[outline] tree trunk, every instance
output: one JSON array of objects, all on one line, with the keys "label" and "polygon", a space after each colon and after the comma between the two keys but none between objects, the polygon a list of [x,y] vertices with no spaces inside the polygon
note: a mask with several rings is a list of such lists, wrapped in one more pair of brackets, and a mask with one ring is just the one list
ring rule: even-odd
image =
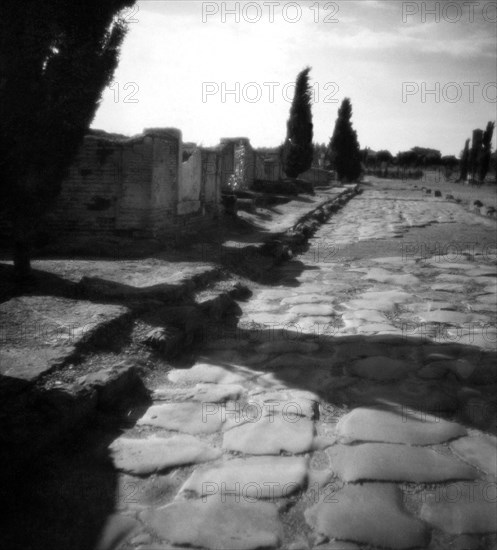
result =
[{"label": "tree trunk", "polygon": [[22,281],[30,278],[31,274],[30,252],[31,246],[27,221],[23,219],[22,220],[20,215],[13,223],[14,239],[14,246],[13,255],[15,276],[17,280]]}]

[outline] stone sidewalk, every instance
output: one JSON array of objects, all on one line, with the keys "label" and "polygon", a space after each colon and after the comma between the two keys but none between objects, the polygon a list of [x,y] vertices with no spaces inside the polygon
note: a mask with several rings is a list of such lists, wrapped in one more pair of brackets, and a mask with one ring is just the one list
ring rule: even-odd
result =
[{"label": "stone sidewalk", "polygon": [[[457,242],[457,231],[472,226],[482,236],[491,238],[495,229],[451,203],[436,200],[420,201],[405,182],[396,189],[369,188],[317,231],[304,254],[277,268],[277,285],[254,285],[252,299],[241,305],[243,312],[236,326],[212,326],[201,355],[192,367],[171,369],[154,383],[151,407],[137,415],[137,423],[110,444],[109,451],[119,478],[116,502],[119,512],[107,532],[122,535],[122,549],[158,550],[182,547],[237,549],[272,548],[334,550],[383,548],[476,549],[490,550],[497,547],[497,409],[495,240],[487,247],[462,245],[458,253],[420,254],[408,238],[420,236],[419,227],[430,227],[430,245],[435,225],[442,232],[448,227]],[[366,258],[355,254],[359,243],[369,246]]]}]

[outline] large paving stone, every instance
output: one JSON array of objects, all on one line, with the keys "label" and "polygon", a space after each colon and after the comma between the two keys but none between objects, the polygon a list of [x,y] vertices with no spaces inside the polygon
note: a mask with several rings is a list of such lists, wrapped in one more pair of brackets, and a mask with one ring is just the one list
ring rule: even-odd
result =
[{"label": "large paving stone", "polygon": [[0,304],[0,331],[2,348],[0,352],[0,375],[32,382],[43,373],[59,365],[71,355],[79,344],[90,338],[105,325],[123,319],[129,314],[129,310],[122,306],[89,302],[51,296],[24,296],[15,298]]},{"label": "large paving stone", "polygon": [[372,310],[368,309],[362,310],[347,310],[342,314],[342,318],[344,321],[349,320],[355,320],[360,319],[372,323],[384,323],[387,319],[384,314],[379,311]]},{"label": "large paving stone", "polygon": [[419,314],[422,321],[428,323],[438,323],[450,325],[462,325],[479,321],[486,321],[486,317],[481,315],[463,313],[455,311],[441,310],[436,310]]},{"label": "large paving stone", "polygon": [[334,500],[328,499],[325,491],[319,502],[304,513],[308,523],[315,531],[331,539],[343,540],[389,548],[402,549],[425,546],[429,539],[429,533],[424,523],[410,516],[403,510],[401,493],[395,485],[366,483],[362,485],[347,485],[341,490],[334,493]]},{"label": "large paving stone", "polygon": [[141,525],[137,520],[131,517],[118,514],[112,514],[107,518],[101,531],[99,539],[94,547],[95,550],[114,550],[118,548],[135,533],[140,529]]},{"label": "large paving stone", "polygon": [[315,415],[316,411],[316,403],[320,399],[314,392],[299,390],[273,391],[250,395],[250,402],[256,403],[260,407],[264,409],[266,415],[279,413],[289,417],[290,420],[299,416],[305,416],[312,419]]},{"label": "large paving stone", "polygon": [[354,374],[362,378],[385,381],[396,380],[406,377],[409,371],[409,365],[405,362],[397,359],[393,359],[385,356],[375,356],[358,360],[352,363],[348,368],[349,374]]},{"label": "large paving stone", "polygon": [[217,403],[229,400],[236,400],[246,391],[240,384],[218,384],[200,383],[191,388],[182,388],[160,387],[155,390],[153,394],[153,399],[172,400],[189,400],[200,401],[206,403]]},{"label": "large paving stone", "polygon": [[249,550],[261,548],[274,548],[279,546],[282,536],[282,526],[279,520],[276,506],[272,503],[260,501],[247,503],[234,497],[227,497],[223,500],[217,495],[199,500],[176,501],[166,506],[141,513],[140,518],[147,524],[162,538],[174,544],[206,548],[214,550]]},{"label": "large paving stone", "polygon": [[352,446],[337,445],[327,449],[328,456],[330,457],[333,471],[339,475],[345,482],[368,481],[373,480],[382,481],[427,483],[466,479],[471,480],[478,478],[478,472],[473,468],[452,457],[448,457],[438,453],[431,449],[394,444],[372,443],[366,443]]},{"label": "large paving stone", "polygon": [[436,489],[426,495],[426,502],[422,505],[420,513],[421,518],[444,532],[452,534],[475,533],[497,533],[497,486],[496,482],[477,481],[469,483],[453,483]]},{"label": "large paving stone", "polygon": [[258,457],[235,459],[231,460],[205,468],[195,470],[182,487],[180,492],[192,492],[199,496],[212,496],[217,494],[219,498],[223,496],[232,495],[250,502],[255,499],[271,499],[288,496],[305,485],[307,477],[307,460],[302,457]]},{"label": "large paving stone", "polygon": [[293,453],[303,453],[308,451],[312,448],[314,431],[313,423],[308,417],[295,417],[295,415],[277,415],[263,416],[253,422],[248,422],[224,432],[223,447],[228,450],[257,455],[266,454],[278,454],[282,451]]},{"label": "large paving stone", "polygon": [[411,274],[394,273],[381,268],[371,268],[363,278],[367,280],[372,280],[385,283],[389,283],[396,286],[400,286],[415,285],[419,283],[419,279],[415,276]]},{"label": "large paving stone", "polygon": [[218,449],[214,449],[190,435],[179,435],[168,438],[158,437],[153,435],[143,439],[134,439],[121,437],[114,441],[109,447],[114,465],[118,469],[132,474],[143,475],[163,470],[174,466],[204,462],[218,458],[223,453]]},{"label": "large paving stone", "polygon": [[301,317],[311,316],[329,316],[334,315],[335,311],[332,305],[326,304],[299,304],[301,305],[296,305],[290,308],[289,312],[294,315]]},{"label": "large paving stone", "polygon": [[221,406],[196,402],[179,402],[175,403],[168,403],[151,406],[142,417],[138,420],[137,424],[142,425],[150,425],[162,428],[191,434],[212,433],[220,430],[223,422],[223,410]]},{"label": "large paving stone", "polygon": [[388,411],[379,409],[361,407],[353,410],[341,418],[337,426],[337,434],[352,442],[359,441],[398,443],[413,445],[427,445],[441,443],[467,434],[466,429],[459,424],[447,421],[434,415],[418,414],[407,409],[393,410]]},{"label": "large paving stone", "polygon": [[253,375],[249,369],[243,369],[234,367],[230,369],[225,368],[220,366],[207,363],[199,363],[188,369],[173,369],[168,374],[168,378],[171,382],[184,384],[189,383],[209,383],[232,384],[239,384],[251,378]]},{"label": "large paving stone", "polygon": [[282,300],[281,299],[281,304],[295,305],[300,304],[320,304],[333,303],[335,299],[331,296],[327,296],[322,294],[300,294],[296,296],[286,297]]},{"label": "large paving stone", "polygon": [[450,446],[457,455],[467,462],[481,469],[487,474],[497,476],[497,441],[495,438],[485,437],[465,437],[452,442]]}]

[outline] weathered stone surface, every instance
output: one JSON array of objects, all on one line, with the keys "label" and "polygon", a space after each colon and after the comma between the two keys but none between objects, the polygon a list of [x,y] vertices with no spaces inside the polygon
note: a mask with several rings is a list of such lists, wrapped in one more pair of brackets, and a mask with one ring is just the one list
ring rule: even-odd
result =
[{"label": "weathered stone surface", "polygon": [[466,435],[466,429],[459,424],[447,421],[435,416],[424,413],[402,409],[392,411],[370,408],[356,408],[339,420],[337,427],[337,434],[349,441],[370,441],[394,443],[402,443],[412,445],[426,445],[440,443]]},{"label": "weathered stone surface", "polygon": [[38,376],[62,363],[75,351],[77,345],[89,339],[105,326],[123,319],[129,314],[129,310],[122,306],[95,303],[51,296],[21,296],[0,304],[0,334],[2,334],[2,348],[0,352],[0,375],[34,382]]},{"label": "weathered stone surface", "polygon": [[265,342],[257,346],[257,351],[264,353],[311,353],[319,350],[319,344],[313,342],[299,341],[291,340],[290,338],[287,340],[280,340]]},{"label": "weathered stone surface", "polygon": [[367,309],[362,310],[349,310],[345,311],[342,315],[342,320],[356,320],[358,319],[370,322],[371,323],[384,323],[387,319],[384,314],[378,311]]},{"label": "weathered stone surface", "polygon": [[137,520],[131,517],[117,514],[113,514],[107,518],[99,539],[95,547],[95,550],[115,550],[135,533],[141,526]]},{"label": "weathered stone surface", "polygon": [[237,451],[249,454],[278,454],[282,451],[293,453],[301,453],[309,451],[312,447],[313,439],[313,422],[306,417],[299,417],[276,414],[269,416],[263,416],[254,422],[249,422],[233,428],[225,432],[223,442],[223,447],[228,450]]},{"label": "weathered stone surface", "polygon": [[497,439],[483,436],[485,437],[465,437],[457,440],[451,443],[451,448],[458,456],[467,462],[481,469],[487,474],[497,476]]},{"label": "weathered stone surface", "polygon": [[348,369],[350,373],[365,378],[376,380],[398,380],[407,376],[410,367],[403,361],[383,356],[376,356],[374,357],[369,357],[355,361]]},{"label": "weathered stone surface", "polygon": [[335,311],[332,305],[326,304],[299,304],[301,305],[296,305],[290,308],[290,313],[299,316],[329,316],[333,315]]},{"label": "weathered stone surface", "polygon": [[173,369],[168,374],[168,379],[175,383],[210,383],[237,384],[241,383],[250,378],[251,374],[249,370],[234,367],[230,370],[223,367],[206,363],[198,363],[189,369]]},{"label": "weathered stone surface", "polygon": [[246,391],[240,384],[216,384],[202,383],[196,385],[192,388],[174,388],[168,387],[158,388],[154,391],[153,398],[167,400],[185,400],[189,399],[206,403],[218,403],[230,400],[236,400]]},{"label": "weathered stone surface", "polygon": [[440,323],[450,325],[462,325],[478,321],[485,321],[486,317],[475,314],[468,314],[455,311],[441,310],[434,310],[436,311],[427,312],[418,314],[422,322],[431,323]]},{"label": "weathered stone surface", "polygon": [[419,279],[415,276],[411,274],[393,273],[382,268],[372,268],[368,270],[368,273],[362,278],[368,280],[372,280],[385,283],[389,283],[396,286],[413,285],[419,283]]},{"label": "weathered stone surface", "polygon": [[173,430],[191,434],[212,433],[220,430],[223,422],[222,417],[222,407],[214,404],[209,408],[198,402],[180,402],[176,403],[168,403],[151,406],[142,417],[138,420],[137,424],[142,425],[150,425],[155,426],[169,430]]},{"label": "weathered stone surface", "polygon": [[314,418],[316,410],[316,404],[319,400],[318,396],[312,392],[300,390],[290,390],[288,391],[276,391],[260,393],[250,396],[250,401],[255,403],[264,410],[264,414],[268,415],[277,413],[282,414],[287,417],[290,422],[300,416],[305,416],[310,418]]},{"label": "weathered stone surface", "polygon": [[140,518],[147,524],[161,537],[174,544],[203,547],[214,550],[250,550],[260,548],[274,548],[279,545],[282,537],[282,529],[276,506],[271,503],[260,501],[247,503],[243,501],[237,502],[235,498],[226,497],[223,502],[218,495],[200,500],[177,501],[158,509],[142,512]]},{"label": "weathered stone surface", "polygon": [[299,457],[259,457],[236,459],[231,460],[205,468],[195,470],[182,487],[180,492],[192,491],[198,496],[208,496],[215,495],[219,498],[231,495],[249,501],[256,498],[261,499],[272,499],[287,496],[300,489],[304,486],[307,476],[307,462],[305,458]]},{"label": "weathered stone surface", "polygon": [[466,479],[472,480],[478,477],[478,472],[473,468],[462,463],[456,459],[442,455],[430,449],[400,445],[373,443],[367,443],[351,446],[338,445],[331,447],[326,451],[330,457],[333,471],[339,475],[346,482],[377,480],[378,481],[411,482],[426,483]]},{"label": "weathered stone surface", "polygon": [[423,418],[425,414],[438,415],[442,412],[453,412],[458,408],[459,404],[456,396],[449,393],[436,382],[436,386],[419,380],[414,385],[411,380],[407,379],[399,384],[393,385],[388,385],[377,383],[371,383],[367,385],[354,385],[347,388],[346,393],[349,402],[355,406],[392,407],[405,410],[411,416]]},{"label": "weathered stone surface", "polygon": [[444,532],[452,534],[497,532],[497,484],[493,482],[478,481],[471,483],[454,483],[426,495],[426,501],[422,506],[420,513],[421,518]]},{"label": "weathered stone surface", "polygon": [[333,303],[334,299],[332,296],[328,296],[320,294],[300,294],[296,296],[286,297],[281,300],[281,304],[295,305],[300,304],[320,304]]},{"label": "weathered stone surface", "polygon": [[366,483],[361,485],[347,485],[341,490],[334,493],[335,498],[333,502],[327,502],[326,496],[321,497],[320,501],[304,513],[308,523],[315,531],[332,539],[344,540],[390,548],[405,549],[424,545],[428,542],[429,534],[425,525],[420,521],[406,514],[402,508],[400,492],[395,485]]},{"label": "weathered stone surface", "polygon": [[166,469],[174,466],[204,462],[218,458],[223,453],[218,449],[212,448],[191,435],[179,435],[168,438],[159,437],[152,435],[144,439],[134,439],[121,437],[114,441],[109,448],[115,467],[120,470],[133,474],[140,475],[148,474]]},{"label": "weathered stone surface", "polygon": [[433,362],[426,365],[417,371],[417,376],[424,379],[440,379],[444,377],[449,371],[449,370],[445,365],[441,364],[437,364],[437,362]]}]

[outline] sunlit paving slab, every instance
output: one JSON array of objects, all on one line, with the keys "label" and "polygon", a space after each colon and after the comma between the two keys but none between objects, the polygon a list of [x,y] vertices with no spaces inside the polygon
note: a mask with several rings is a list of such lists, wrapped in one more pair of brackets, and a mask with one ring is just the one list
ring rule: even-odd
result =
[{"label": "sunlit paving slab", "polygon": [[155,390],[152,395],[154,400],[165,400],[178,401],[189,400],[198,401],[206,403],[213,403],[224,402],[228,400],[235,400],[241,397],[246,391],[240,384],[226,384],[204,383],[199,383],[192,388],[186,387],[175,388],[169,387],[160,387]]},{"label": "sunlit paving slab", "polygon": [[209,409],[208,404],[197,402],[177,402],[152,405],[138,421],[137,425],[148,425],[170,430],[182,432],[190,434],[213,433],[221,429],[223,422],[223,408],[213,403]]},{"label": "sunlit paving slab", "polygon": [[486,316],[475,314],[444,310],[441,309],[423,313],[418,313],[418,315],[423,322],[430,323],[439,323],[457,325],[461,325],[478,322],[484,322],[488,320]]},{"label": "sunlit paving slab", "polygon": [[314,432],[313,422],[308,418],[295,416],[294,411],[290,415],[278,414],[263,416],[253,421],[237,425],[224,433],[223,442],[223,448],[248,454],[262,455],[266,454],[274,455],[284,451],[291,453],[303,453],[309,451],[312,447]]},{"label": "sunlit paving slab", "polygon": [[371,268],[363,277],[363,279],[368,280],[378,281],[379,282],[393,284],[391,285],[404,286],[415,285],[419,283],[419,278],[411,274],[397,273],[386,270],[382,268]]},{"label": "sunlit paving slab", "polygon": [[239,384],[253,377],[253,372],[247,369],[237,367],[227,368],[221,366],[205,363],[198,363],[188,369],[173,369],[168,374],[168,379],[172,382],[181,384],[204,383]]},{"label": "sunlit paving slab", "polygon": [[272,499],[288,496],[304,487],[307,477],[307,460],[302,457],[254,457],[229,460],[207,467],[197,468],[182,486],[180,493],[193,493],[197,496],[211,496],[215,495],[221,498],[231,495],[245,500],[262,499]]},{"label": "sunlit paving slab", "polygon": [[243,499],[217,495],[197,500],[177,501],[163,507],[140,513],[140,519],[160,537],[175,545],[199,547],[215,550],[249,550],[261,548],[275,548],[279,546],[283,535],[283,530],[275,504],[263,501],[247,502]]},{"label": "sunlit paving slab", "polygon": [[331,305],[322,303],[320,304],[303,304],[295,305],[289,309],[289,312],[297,316],[309,317],[310,316],[330,316],[335,313],[335,309]]},{"label": "sunlit paving slab", "polygon": [[295,296],[286,297],[281,300],[281,304],[290,306],[302,304],[325,304],[334,302],[334,297],[321,294],[299,294]]},{"label": "sunlit paving slab", "polygon": [[268,415],[279,413],[285,415],[289,422],[294,421],[298,421],[298,417],[305,416],[312,419],[316,413],[316,404],[320,399],[315,393],[308,391],[295,389],[297,390],[279,391],[273,391],[254,393],[250,395],[249,402],[254,404],[255,406],[264,411],[263,414]]},{"label": "sunlit paving slab", "polygon": [[452,483],[448,485],[439,487],[422,495],[423,503],[419,516],[428,523],[446,533],[453,534],[473,533],[480,534],[497,532],[497,483],[493,481],[482,481]]},{"label": "sunlit paving slab", "polygon": [[136,439],[121,437],[114,441],[109,447],[113,464],[117,469],[136,475],[143,475],[152,473],[176,466],[204,462],[216,459],[222,454],[220,450],[212,447],[189,435],[179,435],[166,438],[152,435],[143,439]]},{"label": "sunlit paving slab", "polygon": [[430,538],[427,526],[422,522],[404,511],[402,503],[402,495],[399,489],[393,484],[366,483],[359,485],[346,485],[340,490],[333,493],[333,498],[327,498],[325,491],[317,504],[306,510],[305,515],[307,522],[315,532],[330,538],[395,549],[406,549],[426,545]]},{"label": "sunlit paving slab", "polygon": [[421,412],[412,411],[408,409],[393,411],[361,407],[353,410],[341,418],[337,425],[337,434],[349,442],[363,441],[368,442],[402,443],[410,445],[427,445],[436,444],[464,436],[468,433],[463,426],[457,423],[447,421],[439,417]]},{"label": "sunlit paving slab", "polygon": [[481,436],[483,437],[465,437],[452,442],[450,446],[454,453],[466,462],[475,466],[486,473],[497,477],[497,437]]},{"label": "sunlit paving slab", "polygon": [[474,480],[480,476],[477,470],[453,457],[443,455],[431,449],[398,444],[374,443],[365,443],[351,446],[343,445],[337,445],[326,449],[331,461],[331,468],[342,479],[347,482],[369,481],[373,480],[379,481],[429,483],[463,479]]}]

